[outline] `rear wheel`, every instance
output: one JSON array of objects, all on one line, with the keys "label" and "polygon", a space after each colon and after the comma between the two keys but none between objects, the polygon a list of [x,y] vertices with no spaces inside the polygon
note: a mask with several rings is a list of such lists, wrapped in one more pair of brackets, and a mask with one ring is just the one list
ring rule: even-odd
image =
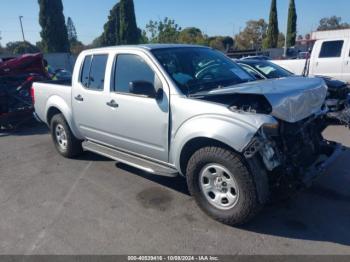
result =
[{"label": "rear wheel", "polygon": [[61,155],[67,158],[73,158],[78,156],[83,153],[82,145],[81,141],[76,138],[73,134],[64,117],[62,114],[58,114],[52,117],[50,128],[51,130],[51,135],[57,150]]},{"label": "rear wheel", "polygon": [[226,149],[218,147],[206,147],[195,152],[189,161],[187,168],[187,181],[189,190],[199,206],[206,214],[223,223],[230,225],[241,225],[247,223],[251,218],[255,216],[262,206],[259,202],[256,187],[253,176],[238,154]]}]

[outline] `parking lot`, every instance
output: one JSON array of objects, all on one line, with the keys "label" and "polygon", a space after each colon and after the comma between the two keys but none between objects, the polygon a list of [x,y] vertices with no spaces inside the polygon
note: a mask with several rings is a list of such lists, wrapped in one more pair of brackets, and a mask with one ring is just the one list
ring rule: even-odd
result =
[{"label": "parking lot", "polygon": [[[45,127],[34,125],[9,134],[1,134],[0,139],[0,254],[7,254],[228,254],[350,254],[350,167],[350,150],[345,151],[332,167],[309,189],[299,193],[289,201],[268,206],[257,218],[245,227],[233,228],[218,223],[205,216],[189,196],[183,179],[152,176],[137,170],[96,155],[87,153],[78,160],[67,160],[57,154]],[[350,132],[347,128],[331,127],[326,132],[326,136],[341,142],[350,148]]]}]

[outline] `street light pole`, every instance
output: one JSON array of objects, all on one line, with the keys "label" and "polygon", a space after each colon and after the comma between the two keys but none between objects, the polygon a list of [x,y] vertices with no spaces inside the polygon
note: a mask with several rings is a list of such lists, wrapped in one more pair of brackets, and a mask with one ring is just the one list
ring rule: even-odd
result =
[{"label": "street light pole", "polygon": [[25,38],[23,26],[22,20],[23,16],[19,16],[20,24],[22,33],[23,41],[24,43],[26,41]]},{"label": "street light pole", "polygon": [[284,55],[283,55],[285,59],[287,56],[288,49],[287,44],[288,30],[289,28],[288,27],[288,23],[287,21],[287,26],[286,30],[285,39],[284,51]]}]

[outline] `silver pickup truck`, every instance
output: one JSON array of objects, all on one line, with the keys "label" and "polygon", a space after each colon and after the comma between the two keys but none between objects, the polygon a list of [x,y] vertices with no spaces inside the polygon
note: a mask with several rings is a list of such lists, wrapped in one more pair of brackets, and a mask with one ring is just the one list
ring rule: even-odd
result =
[{"label": "silver pickup truck", "polygon": [[48,83],[34,83],[32,91],[35,102],[36,117],[46,123],[50,128],[54,143],[59,153],[68,158],[75,158],[84,151],[90,151],[127,164],[156,175],[175,176],[179,174],[186,177],[189,190],[202,210],[212,217],[226,224],[237,225],[245,223],[255,215],[273,194],[296,188],[308,183],[333,161],[341,150],[340,146],[323,138],[324,120],[327,110],[324,102],[327,94],[327,87],[322,79],[296,77],[277,80],[255,81],[252,76],[220,52],[205,47],[182,45],[143,45],[106,48],[85,51],[77,58],[71,85]]}]

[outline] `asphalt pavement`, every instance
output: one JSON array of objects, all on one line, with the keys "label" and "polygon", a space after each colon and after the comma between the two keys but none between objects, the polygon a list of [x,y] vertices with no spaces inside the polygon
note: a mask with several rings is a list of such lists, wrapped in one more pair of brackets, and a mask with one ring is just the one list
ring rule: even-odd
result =
[{"label": "asphalt pavement", "polygon": [[[299,193],[290,200],[269,205],[249,225],[239,228],[235,228],[223,225],[209,218],[202,213],[188,193],[184,179],[153,176],[127,166],[93,154],[87,153],[78,160],[67,160],[57,154],[45,127],[39,126],[32,126],[13,132],[0,134],[0,254],[150,254],[216,254],[224,255],[249,254],[350,254],[350,150],[344,151],[341,156],[311,188]],[[327,137],[341,142],[350,149],[350,130],[339,127],[331,127],[325,133]]]}]

